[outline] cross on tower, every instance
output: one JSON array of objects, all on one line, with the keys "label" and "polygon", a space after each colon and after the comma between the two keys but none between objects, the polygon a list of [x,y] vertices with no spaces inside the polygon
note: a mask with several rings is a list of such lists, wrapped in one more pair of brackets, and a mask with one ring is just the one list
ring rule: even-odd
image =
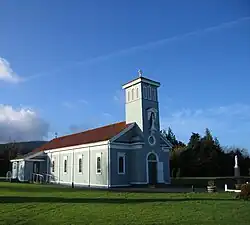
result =
[{"label": "cross on tower", "polygon": [[142,77],[142,70],[138,70],[139,77]]}]

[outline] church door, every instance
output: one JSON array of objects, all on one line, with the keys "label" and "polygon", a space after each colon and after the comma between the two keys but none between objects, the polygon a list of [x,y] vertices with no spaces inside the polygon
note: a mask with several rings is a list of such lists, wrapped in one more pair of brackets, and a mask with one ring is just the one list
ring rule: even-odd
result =
[{"label": "church door", "polygon": [[40,173],[40,162],[34,162],[33,165],[33,173],[37,173],[35,174]]},{"label": "church door", "polygon": [[147,159],[148,173],[148,183],[152,185],[158,184],[157,183],[157,159],[155,154],[154,153],[150,153]]}]

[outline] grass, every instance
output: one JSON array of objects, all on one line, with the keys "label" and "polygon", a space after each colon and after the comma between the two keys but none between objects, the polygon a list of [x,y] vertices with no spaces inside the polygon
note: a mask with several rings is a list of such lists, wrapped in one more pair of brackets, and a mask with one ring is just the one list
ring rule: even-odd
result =
[{"label": "grass", "polygon": [[243,225],[249,223],[250,202],[238,200],[235,199],[235,194],[225,193],[217,193],[213,194],[203,193],[136,193],[114,192],[103,190],[96,190],[74,189],[62,187],[45,185],[6,183],[8,182],[0,182],[0,224],[28,224],[32,225],[43,224],[58,224],[62,225],[67,224],[79,224],[83,225],[92,224],[96,225],[105,224],[153,224],[158,225],[163,224],[180,225],[226,224],[224,225],[237,224]]}]

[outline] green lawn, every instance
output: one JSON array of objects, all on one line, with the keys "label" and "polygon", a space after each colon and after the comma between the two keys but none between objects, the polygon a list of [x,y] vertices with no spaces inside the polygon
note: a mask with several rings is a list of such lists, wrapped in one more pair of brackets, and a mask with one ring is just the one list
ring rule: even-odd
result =
[{"label": "green lawn", "polygon": [[225,224],[225,225],[236,224],[240,225],[249,224],[250,202],[235,199],[235,194],[223,193],[214,194],[202,193],[179,194],[167,193],[129,193],[113,192],[94,190],[74,189],[62,187],[57,187],[45,185],[25,184],[19,184],[0,182],[0,224],[29,224],[34,225],[41,224],[45,225],[52,224],[82,224],[80,225],[93,224],[97,225],[104,224],[153,224],[158,225],[163,224],[180,225],[208,224],[212,225]]}]

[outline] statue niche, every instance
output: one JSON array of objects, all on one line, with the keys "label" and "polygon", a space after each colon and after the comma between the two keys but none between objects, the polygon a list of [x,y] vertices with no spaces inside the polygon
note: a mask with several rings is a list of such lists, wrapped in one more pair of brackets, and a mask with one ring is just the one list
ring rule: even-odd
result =
[{"label": "statue niche", "polygon": [[153,108],[151,108],[147,110],[148,112],[148,118],[149,130],[150,134],[152,134],[156,132],[157,132],[158,128],[157,130],[157,110]]}]

